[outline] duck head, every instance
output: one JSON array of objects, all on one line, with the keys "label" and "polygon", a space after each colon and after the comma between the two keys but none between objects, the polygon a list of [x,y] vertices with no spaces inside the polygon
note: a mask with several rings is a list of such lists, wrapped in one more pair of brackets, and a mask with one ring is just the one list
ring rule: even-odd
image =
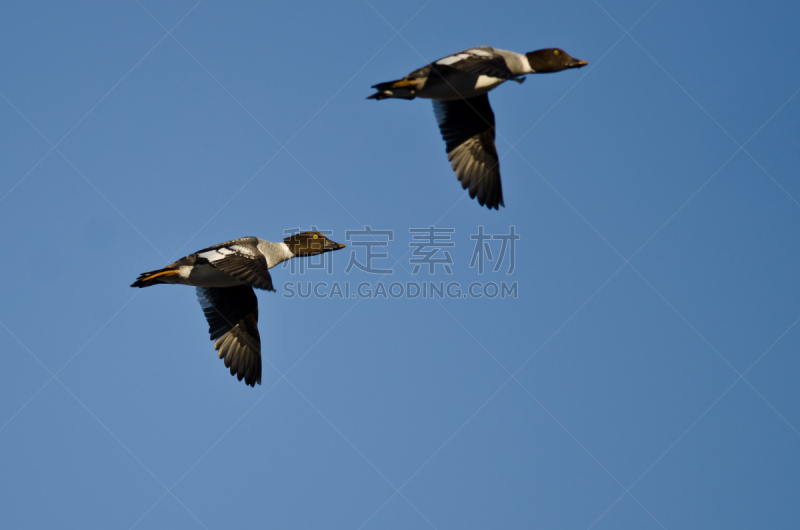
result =
[{"label": "duck head", "polygon": [[284,242],[295,256],[310,256],[344,248],[344,244],[337,243],[328,239],[324,234],[315,231],[298,233],[284,239]]},{"label": "duck head", "polygon": [[587,61],[579,60],[572,57],[564,51],[558,48],[548,48],[530,52],[526,54],[529,64],[534,73],[549,73],[556,72],[571,68],[578,68],[588,65]]}]

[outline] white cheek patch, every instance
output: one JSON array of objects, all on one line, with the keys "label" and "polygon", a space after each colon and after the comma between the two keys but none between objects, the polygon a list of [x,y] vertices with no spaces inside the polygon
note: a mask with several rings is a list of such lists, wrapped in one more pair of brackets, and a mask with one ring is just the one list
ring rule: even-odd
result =
[{"label": "white cheek patch", "polygon": [[470,57],[470,55],[466,53],[462,53],[460,54],[452,55],[439,60],[434,64],[445,65],[450,65],[462,60],[466,59]]}]

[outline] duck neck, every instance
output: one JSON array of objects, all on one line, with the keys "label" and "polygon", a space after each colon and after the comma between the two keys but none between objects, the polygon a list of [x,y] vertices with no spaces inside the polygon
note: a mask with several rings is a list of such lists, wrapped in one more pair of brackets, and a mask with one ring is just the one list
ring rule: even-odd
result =
[{"label": "duck neck", "polygon": [[271,268],[285,261],[295,257],[288,245],[282,242],[275,242],[263,241],[259,243],[259,249],[264,255],[266,259],[268,268]]}]

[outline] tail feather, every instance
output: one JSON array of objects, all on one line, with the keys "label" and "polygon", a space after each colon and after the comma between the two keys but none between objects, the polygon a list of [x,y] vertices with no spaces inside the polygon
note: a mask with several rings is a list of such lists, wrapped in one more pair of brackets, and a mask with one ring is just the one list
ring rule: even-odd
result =
[{"label": "tail feather", "polygon": [[179,275],[180,273],[178,269],[169,269],[165,268],[140,274],[136,281],[130,286],[142,288],[161,283],[172,283],[164,280],[163,278]]},{"label": "tail feather", "polygon": [[371,87],[379,91],[389,90],[395,88],[411,85],[409,84],[413,84],[407,80],[400,79],[394,81],[379,83]]},{"label": "tail feather", "polygon": [[387,98],[414,99],[413,88],[416,87],[416,80],[401,79],[393,81],[381,83],[371,86],[378,91],[367,98],[379,100]]}]

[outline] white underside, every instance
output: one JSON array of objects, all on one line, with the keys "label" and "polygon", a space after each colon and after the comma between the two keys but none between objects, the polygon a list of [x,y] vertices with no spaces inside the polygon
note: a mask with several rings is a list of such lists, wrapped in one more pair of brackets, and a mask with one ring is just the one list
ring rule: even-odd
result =
[{"label": "white underside", "polygon": [[437,82],[429,86],[427,83],[422,89],[417,91],[415,95],[418,97],[439,100],[457,100],[465,98],[470,98],[482,95],[487,93],[501,84],[506,80],[482,75],[477,77],[471,75],[469,76],[460,76],[456,79],[448,79],[447,82]]}]

